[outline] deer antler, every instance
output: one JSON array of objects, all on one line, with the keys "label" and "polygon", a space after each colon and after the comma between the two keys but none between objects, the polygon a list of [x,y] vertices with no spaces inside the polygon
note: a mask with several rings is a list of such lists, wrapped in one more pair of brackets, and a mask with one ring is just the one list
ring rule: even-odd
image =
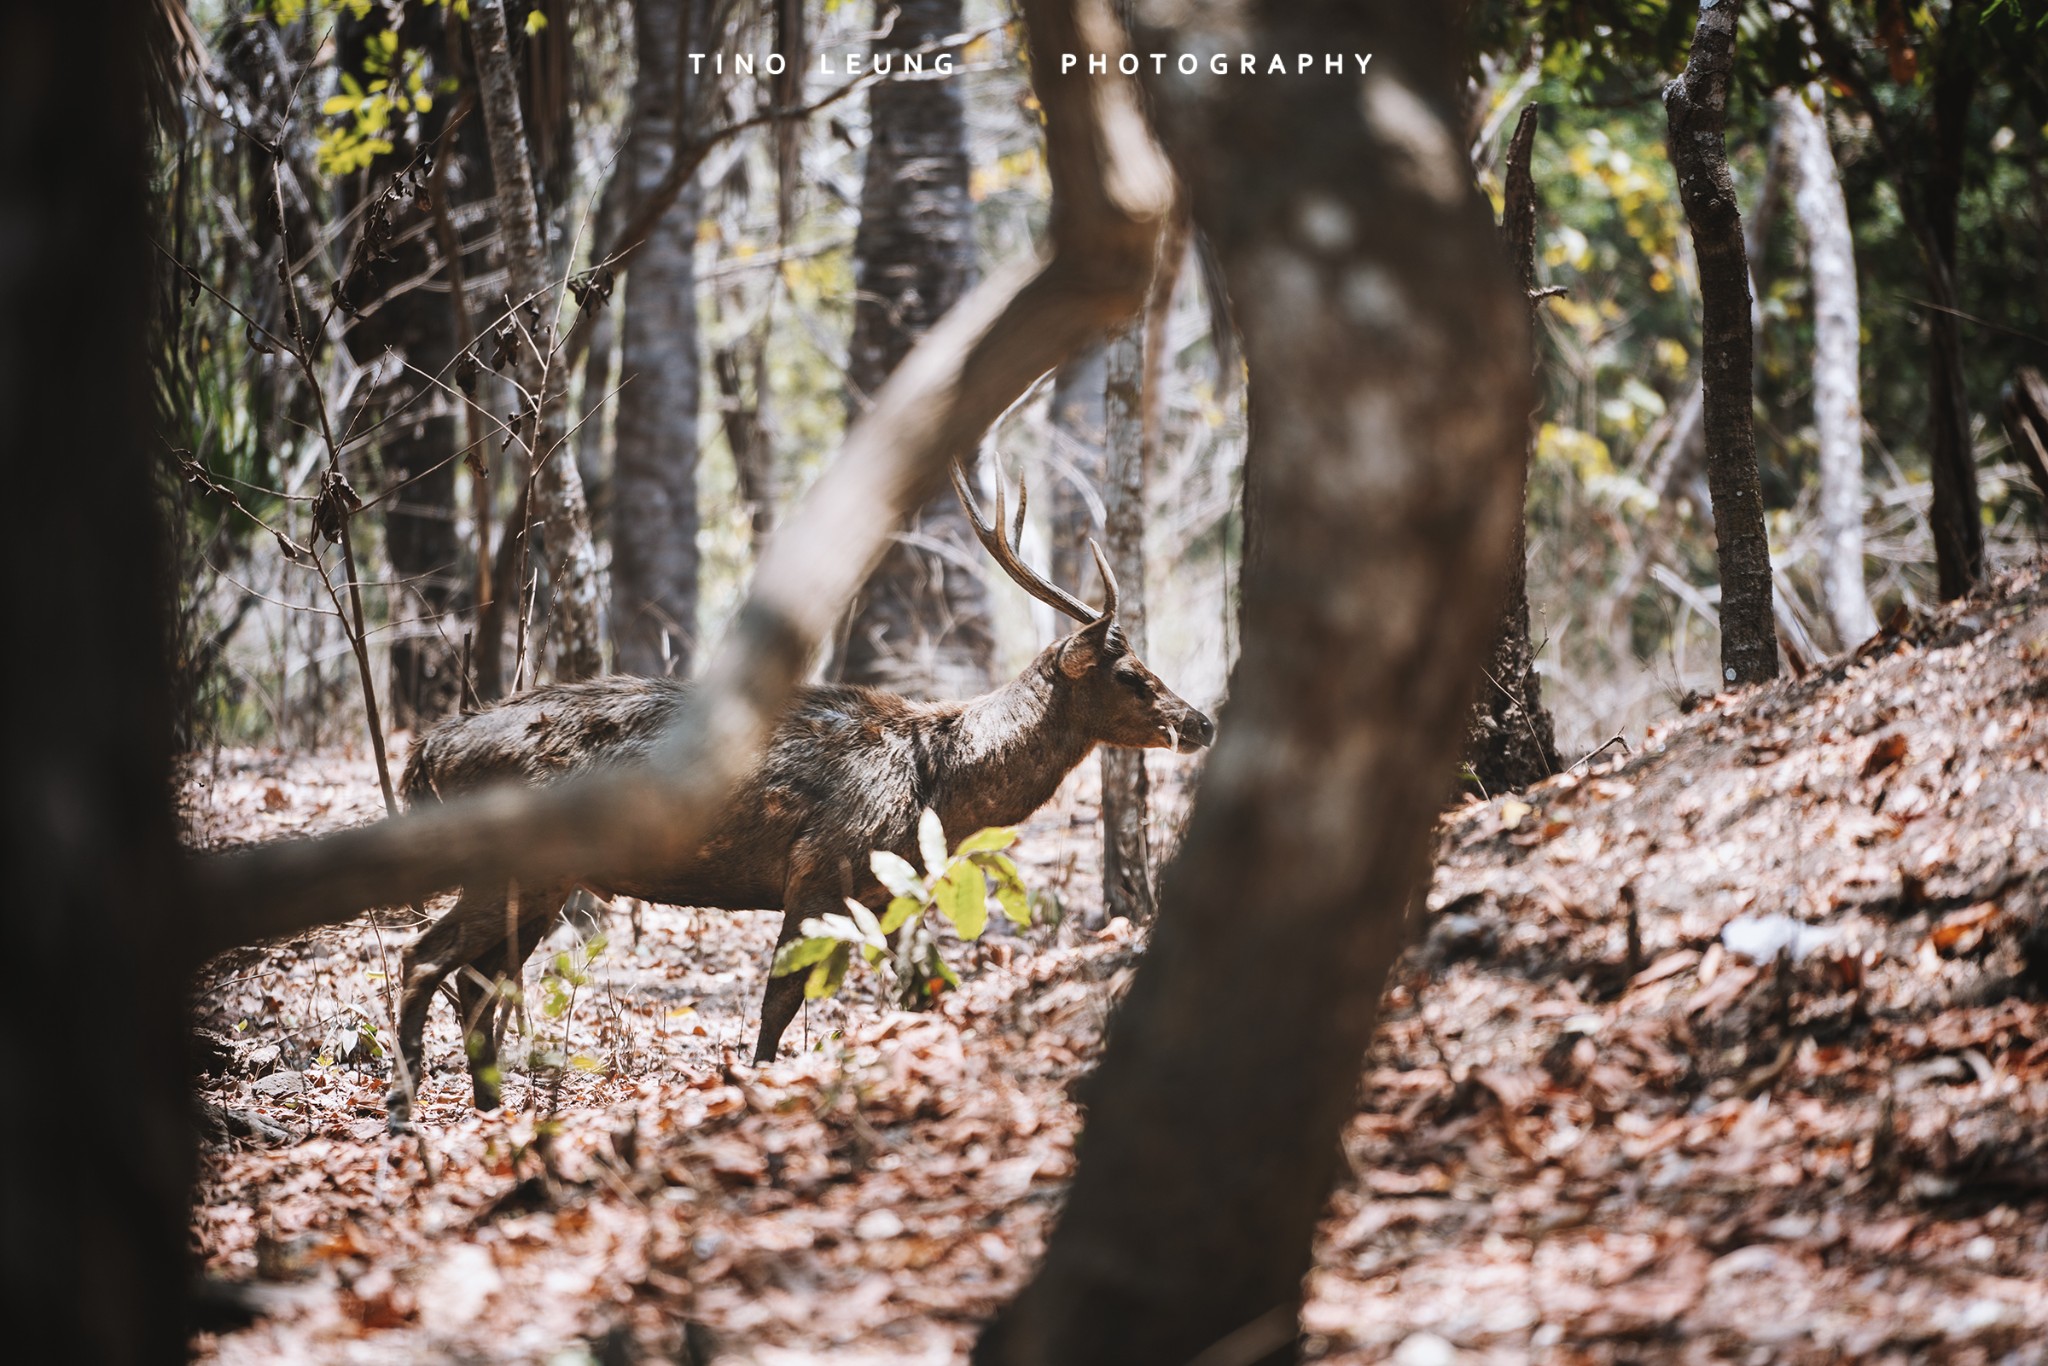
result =
[{"label": "deer antler", "polygon": [[1017,549],[1023,528],[1028,494],[1021,474],[1014,526],[1006,538],[1003,530],[1006,519],[1004,480],[997,470],[994,523],[985,520],[969,487],[964,467],[956,460],[951,467],[952,484],[980,543],[1007,575],[1030,595],[1087,626],[1115,616],[1118,598],[1117,582],[1100,547],[1092,538],[1089,543],[1104,581],[1106,598],[1103,608],[1098,612],[1021,562]]}]

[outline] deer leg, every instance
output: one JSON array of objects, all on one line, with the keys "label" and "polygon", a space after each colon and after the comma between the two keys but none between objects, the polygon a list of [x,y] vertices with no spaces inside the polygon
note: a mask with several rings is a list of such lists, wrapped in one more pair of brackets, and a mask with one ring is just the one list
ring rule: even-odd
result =
[{"label": "deer leg", "polygon": [[[782,976],[773,976],[771,956],[770,972],[764,993],[761,1011],[762,1016],[754,1060],[758,1064],[772,1062],[777,1054],[781,1037],[802,1006],[806,972],[797,972]],[[793,899],[786,911],[777,944],[777,949],[801,936],[801,924],[810,912]]]},{"label": "deer leg", "polygon": [[501,1103],[499,1049],[504,1023],[512,1007],[505,997],[504,984],[509,982],[515,992],[523,985],[524,965],[553,926],[567,896],[567,889],[547,889],[525,899],[512,934],[503,934],[454,975],[458,1023],[462,1029],[476,1108],[485,1112],[497,1109]]},{"label": "deer leg", "polygon": [[[453,975],[458,1023],[463,1030],[466,1056],[472,1080],[475,1105],[481,1111],[495,1110],[500,1104],[498,1049],[501,1012],[496,981],[478,969],[476,962],[464,966]],[[486,953],[485,962],[493,956]]]},{"label": "deer leg", "polygon": [[503,936],[504,887],[495,884],[487,891],[465,889],[454,907],[428,927],[405,952],[401,974],[402,983],[396,1032],[399,1070],[387,1095],[388,1124],[395,1133],[409,1127],[414,1092],[424,1079],[423,1030],[436,989],[448,974]]}]

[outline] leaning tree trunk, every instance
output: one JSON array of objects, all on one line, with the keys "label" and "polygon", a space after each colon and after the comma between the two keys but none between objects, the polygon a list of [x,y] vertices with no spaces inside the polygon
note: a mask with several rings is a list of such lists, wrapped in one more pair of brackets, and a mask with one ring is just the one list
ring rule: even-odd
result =
[{"label": "leaning tree trunk", "polygon": [[1944,600],[1965,595],[1983,577],[1984,537],[1971,439],[1969,406],[1963,367],[1957,280],[1958,201],[1961,193],[1968,115],[1978,76],[1964,32],[1966,4],[1958,3],[1948,23],[1933,82],[1931,132],[1932,158],[1925,177],[1923,198],[1929,241],[1923,245],[1932,308],[1928,310],[1929,458],[1932,489],[1931,523],[1936,552],[1939,593]]},{"label": "leaning tree trunk", "polygon": [[172,817],[171,710],[167,689],[169,567],[156,514],[159,481],[147,359],[152,291],[145,213],[144,48],[152,6],[126,1],[112,5],[9,6],[0,11],[0,47],[23,76],[0,88],[0,198],[0,438],[9,495],[21,513],[0,543],[14,638],[49,654],[42,665],[11,670],[11,733],[3,779],[10,852],[0,925],[17,964],[3,1006],[6,1029],[18,1041],[61,1032],[65,1054],[36,1071],[33,1116],[18,1108],[0,1139],[0,1265],[9,1305],[10,1360],[102,1364],[182,1362],[189,1332],[189,1192],[194,1170],[187,1008],[190,926]]},{"label": "leaning tree trunk", "polygon": [[[632,674],[687,676],[695,643],[698,584],[697,426],[699,407],[699,359],[694,252],[703,197],[694,176],[660,218],[630,265],[620,329],[620,390],[616,420],[612,508],[611,626],[618,669]],[[638,193],[644,197],[663,181],[673,158],[688,92],[681,54],[688,48],[693,0],[638,0],[635,6],[636,76],[629,155],[633,157]]]},{"label": "leaning tree trunk", "polygon": [[[1226,273],[1250,368],[1256,451],[1247,466],[1269,534],[1244,575],[1246,632],[1229,710],[1180,855],[1165,874],[1157,929],[1086,1096],[1090,1113],[1067,1206],[1034,1283],[986,1330],[975,1359],[1007,1366],[1184,1366],[1191,1361],[1276,1362],[1292,1359],[1315,1226],[1343,1161],[1340,1145],[1386,970],[1403,944],[1407,909],[1423,884],[1429,828],[1453,774],[1472,690],[1496,620],[1516,513],[1514,467],[1531,403],[1527,316],[1455,133],[1459,55],[1441,8],[1397,2],[1297,5],[1211,0],[1179,29],[1144,28],[1134,46],[1168,55],[1167,75],[1147,75],[1161,130]],[[1223,50],[1270,54],[1373,52],[1369,76],[1305,73],[1262,81],[1184,81],[1171,74],[1176,56]]]},{"label": "leaning tree trunk", "polygon": [[[1146,649],[1144,534],[1145,459],[1144,434],[1145,339],[1141,325],[1135,324],[1108,346],[1105,371],[1107,468],[1102,487],[1105,509],[1103,548],[1119,584],[1118,614],[1122,631],[1140,657]],[[1150,921],[1155,910],[1148,833],[1149,784],[1144,751],[1105,746],[1100,753],[1104,907],[1108,916]]]},{"label": "leaning tree trunk", "polygon": [[[854,256],[858,290],[847,376],[854,411],[864,407],[915,341],[962,296],[973,276],[973,239],[964,112],[958,76],[940,80],[884,81],[870,94],[871,128]],[[845,681],[880,685],[915,694],[962,696],[983,690],[990,682],[994,643],[987,587],[980,574],[962,566],[978,563],[964,513],[948,492],[923,508],[867,581],[849,627],[839,672]],[[877,27],[892,9],[895,23],[872,47],[873,56],[902,52],[962,30],[962,0],[877,0]]]},{"label": "leaning tree trunk", "polygon": [[1773,584],[1753,426],[1752,341],[1750,278],[1740,213],[1726,158],[1725,125],[1740,0],[1701,5],[1693,47],[1684,73],[1665,88],[1670,156],[1695,247],[1703,305],[1703,423],[1708,481],[1713,506],[1721,587],[1722,677],[1726,684],[1745,685],[1777,677],[1779,666],[1772,602]]},{"label": "leaning tree trunk", "polygon": [[555,345],[561,283],[551,278],[502,0],[477,0],[472,9],[473,45],[516,319],[526,334],[519,339],[516,372],[527,399],[515,429],[529,457],[528,480],[546,541],[553,594],[550,616],[556,649],[555,676],[562,682],[594,676],[603,666],[599,626],[600,589],[583,490],[573,450],[568,447],[563,416],[568,369]]},{"label": "leaning tree trunk", "polygon": [[1059,369],[1055,375],[1051,403],[1053,469],[1044,482],[1048,537],[1047,563],[1052,580],[1087,602],[1099,601],[1102,586],[1086,541],[1101,530],[1099,515],[1107,477],[1106,344],[1095,345]]},{"label": "leaning tree trunk", "polygon": [[1796,91],[1783,91],[1775,101],[1796,170],[1794,203],[1806,241],[1814,310],[1813,382],[1823,525],[1822,580],[1829,613],[1840,645],[1850,647],[1875,634],[1878,624],[1869,602],[1864,563],[1864,508],[1860,374],[1860,313],[1851,225],[1824,118]]},{"label": "leaning tree trunk", "polygon": [[[1530,633],[1526,562],[1526,490],[1536,431],[1534,409],[1520,439],[1518,460],[1524,512],[1514,520],[1508,583],[1490,660],[1479,683],[1466,750],[1467,763],[1483,792],[1489,795],[1521,790],[1560,770],[1551,717],[1542,704],[1535,652]],[[1539,305],[1536,295],[1535,247],[1538,200],[1530,162],[1541,106],[1532,104],[1524,109],[1511,139],[1505,165],[1502,235],[1533,315]]]}]

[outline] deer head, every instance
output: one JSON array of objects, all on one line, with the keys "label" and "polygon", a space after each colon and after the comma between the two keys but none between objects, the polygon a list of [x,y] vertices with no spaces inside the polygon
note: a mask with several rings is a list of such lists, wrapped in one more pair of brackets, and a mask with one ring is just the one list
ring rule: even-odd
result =
[{"label": "deer head", "polygon": [[1056,686],[1067,689],[1071,714],[1092,739],[1103,744],[1132,748],[1164,748],[1186,753],[1206,747],[1214,739],[1214,721],[1169,690],[1131,648],[1117,622],[1118,583],[1100,546],[1091,538],[1089,542],[1105,588],[1105,603],[1098,612],[1022,563],[1017,548],[1025,518],[1027,494],[1021,477],[1015,518],[1007,537],[1004,484],[998,476],[993,523],[985,521],[958,462],[952,468],[953,485],[980,543],[1007,575],[1030,595],[1080,623],[1080,628],[1046,649],[1041,658]]}]

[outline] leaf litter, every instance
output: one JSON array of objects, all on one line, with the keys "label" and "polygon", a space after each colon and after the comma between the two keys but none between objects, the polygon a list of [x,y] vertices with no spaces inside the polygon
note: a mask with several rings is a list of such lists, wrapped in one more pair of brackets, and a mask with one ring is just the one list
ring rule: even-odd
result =
[{"label": "leaf litter", "polygon": [[[1884,634],[1829,669],[1701,706],[1619,758],[1445,816],[1429,902],[1388,988],[1309,1284],[1304,1356],[1324,1362],[2027,1361],[2048,1337],[2048,597],[2037,570]],[[398,911],[215,960],[195,1008],[211,1063],[198,1095],[209,1124],[192,1238],[211,1276],[240,1284],[262,1314],[250,1328],[197,1339],[203,1360],[953,1362],[1032,1269],[1070,1177],[1080,1113],[1071,1098],[1143,945],[1128,925],[1089,926],[1100,905],[1093,766],[1086,766],[1014,847],[1027,884],[1067,914],[1021,932],[997,916],[986,942],[958,950],[965,984],[928,1013],[890,1011],[867,975],[805,1010],[793,1059],[745,1066],[776,916],[639,907],[605,916],[607,943],[565,1019],[545,1018],[529,971],[529,1037],[509,1049],[504,1111],[476,1114],[449,1010],[435,1008],[415,1139],[384,1134],[381,1040],[400,951],[418,916]],[[368,760],[223,751],[193,764],[183,794],[192,842],[216,844],[357,824],[380,813]],[[1161,764],[1164,823],[1183,807],[1182,768]]]}]

